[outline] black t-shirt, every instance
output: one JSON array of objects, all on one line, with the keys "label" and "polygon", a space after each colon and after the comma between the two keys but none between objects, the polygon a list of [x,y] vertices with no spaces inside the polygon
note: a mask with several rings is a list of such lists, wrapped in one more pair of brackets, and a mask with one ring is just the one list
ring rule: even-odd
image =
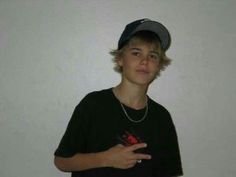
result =
[{"label": "black t-shirt", "polygon": [[[178,176],[183,175],[177,137],[174,125],[169,112],[162,106],[148,97],[148,113],[146,117],[143,121],[138,123],[132,122],[127,118],[118,100],[114,95],[112,89],[109,89],[93,92],[85,96],[75,109],[64,135],[55,153],[55,156],[66,157],[71,157],[77,153],[87,153],[104,151],[112,147],[117,144],[121,143],[120,138],[125,135],[131,135],[131,141],[133,136],[137,137],[143,142],[147,143],[147,148],[143,149],[144,153],[150,154],[153,158],[150,160],[143,160],[142,163],[138,163],[132,168],[126,170],[113,168],[99,168],[76,172],[72,172],[72,177],[153,177],[159,177]],[[145,114],[146,108],[139,110],[133,109],[124,105],[128,115],[134,119],[140,119]]]}]

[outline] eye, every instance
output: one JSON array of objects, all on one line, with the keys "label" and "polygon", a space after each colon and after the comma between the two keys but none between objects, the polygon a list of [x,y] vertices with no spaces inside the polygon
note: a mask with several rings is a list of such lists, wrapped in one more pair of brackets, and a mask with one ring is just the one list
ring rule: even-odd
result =
[{"label": "eye", "polygon": [[160,58],[159,54],[154,53],[149,55],[150,58],[155,60],[159,60]]},{"label": "eye", "polygon": [[135,52],[137,51],[130,53],[134,56],[140,56],[140,52]]}]

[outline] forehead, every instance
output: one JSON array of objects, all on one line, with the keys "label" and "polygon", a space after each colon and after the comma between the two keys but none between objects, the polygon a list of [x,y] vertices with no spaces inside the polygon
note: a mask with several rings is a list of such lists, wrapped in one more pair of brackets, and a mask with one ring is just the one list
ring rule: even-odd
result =
[{"label": "forehead", "polygon": [[128,44],[127,47],[130,48],[141,48],[146,47],[150,49],[151,50],[160,51],[160,45],[159,43],[151,42],[144,41],[140,39],[131,39]]}]

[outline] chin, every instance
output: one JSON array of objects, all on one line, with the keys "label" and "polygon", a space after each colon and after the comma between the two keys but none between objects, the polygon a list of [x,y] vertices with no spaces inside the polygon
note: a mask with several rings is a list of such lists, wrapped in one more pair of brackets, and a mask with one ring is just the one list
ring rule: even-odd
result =
[{"label": "chin", "polygon": [[153,81],[153,79],[154,81],[156,77],[151,77],[149,78],[143,78],[137,79],[137,82],[141,85],[148,85],[152,83]]},{"label": "chin", "polygon": [[142,86],[147,86],[154,80],[137,80],[133,82],[136,84]]}]

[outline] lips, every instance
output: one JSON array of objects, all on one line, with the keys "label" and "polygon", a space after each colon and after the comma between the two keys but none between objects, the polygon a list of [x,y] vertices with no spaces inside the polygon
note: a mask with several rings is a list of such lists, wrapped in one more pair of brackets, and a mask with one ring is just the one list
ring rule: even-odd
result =
[{"label": "lips", "polygon": [[139,69],[135,71],[141,74],[148,74],[150,73],[146,70],[142,69]]}]

